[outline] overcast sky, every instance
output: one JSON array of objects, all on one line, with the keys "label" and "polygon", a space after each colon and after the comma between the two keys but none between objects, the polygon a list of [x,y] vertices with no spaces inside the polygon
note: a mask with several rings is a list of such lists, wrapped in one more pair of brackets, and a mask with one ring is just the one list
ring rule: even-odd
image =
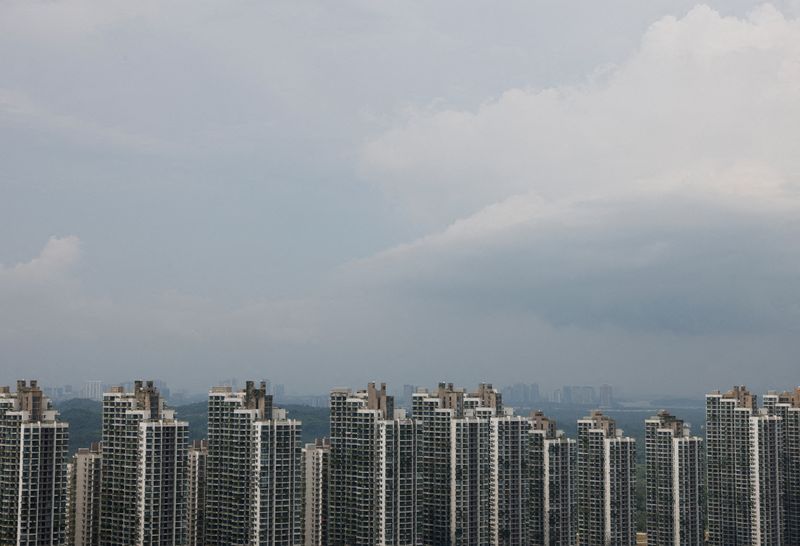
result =
[{"label": "overcast sky", "polygon": [[0,384],[35,376],[47,385],[160,377],[176,387],[199,391],[224,378],[269,378],[300,394],[380,379],[394,384],[539,382],[548,389],[564,384],[613,384],[622,392],[692,394],[744,382],[759,390],[800,383],[800,3],[725,0],[701,6],[687,1],[372,1],[53,1],[0,1]]}]

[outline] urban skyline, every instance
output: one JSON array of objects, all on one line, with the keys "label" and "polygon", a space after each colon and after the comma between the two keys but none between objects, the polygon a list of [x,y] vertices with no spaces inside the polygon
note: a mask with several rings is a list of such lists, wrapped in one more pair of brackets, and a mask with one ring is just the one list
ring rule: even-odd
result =
[{"label": "urban skyline", "polygon": [[[274,405],[264,383],[246,382],[242,390],[213,386],[208,393],[208,440],[188,441],[187,425],[166,405],[153,381],[134,381],[131,392],[116,386],[103,394],[103,441],[78,450],[69,460],[66,451],[69,423],[61,421],[36,381],[18,381],[16,391],[0,387],[0,479],[4,484],[0,520],[4,540],[20,544],[89,545],[99,544],[186,545],[415,545],[591,546],[607,544],[661,546],[713,544],[792,546],[797,528],[800,390],[765,393],[762,402],[744,386],[706,394],[705,438],[693,435],[681,419],[662,410],[644,421],[645,436],[642,445],[619,429],[614,419],[596,409],[577,421],[577,437],[569,438],[541,410],[518,416],[490,383],[469,391],[444,382],[432,390],[417,388],[410,413],[397,408],[385,384],[369,383],[365,389],[331,389],[330,436],[305,445],[300,438],[302,424]],[[638,500],[635,485],[641,471],[646,481],[644,499]],[[25,491],[47,496],[48,502],[39,502]]]},{"label": "urban skyline", "polygon": [[[699,407],[704,406],[704,394],[716,385],[711,386],[698,395],[691,395],[663,392],[624,391],[609,383],[587,384],[544,384],[534,381],[518,381],[499,385],[498,389],[514,407],[533,408],[543,405],[556,405],[607,408],[619,405],[646,404],[651,400],[662,401],[674,400]],[[102,401],[102,393],[114,386],[121,386],[127,389],[133,389],[133,381],[120,381],[89,380],[61,385],[44,384],[40,385],[45,395],[55,402],[62,402],[74,399]],[[285,384],[266,379],[261,379],[266,385],[266,392],[282,403],[319,407],[327,407],[329,403],[329,392],[315,392],[306,388],[301,384]],[[162,379],[155,379],[154,383],[159,389],[163,397],[174,405],[179,405],[204,400],[207,390],[193,391],[182,388],[180,383],[168,383]],[[413,393],[418,389],[425,389],[424,384],[404,383],[389,386],[389,392],[395,399],[398,406],[410,409]],[[247,379],[231,377],[212,383],[218,386],[229,386],[234,389],[244,387]],[[780,386],[763,390],[768,393]],[[97,397],[98,388],[101,394]]]},{"label": "urban skyline", "polygon": [[0,546],[800,546],[800,39],[800,0],[607,0],[599,2],[420,0],[364,1],[0,0]]}]

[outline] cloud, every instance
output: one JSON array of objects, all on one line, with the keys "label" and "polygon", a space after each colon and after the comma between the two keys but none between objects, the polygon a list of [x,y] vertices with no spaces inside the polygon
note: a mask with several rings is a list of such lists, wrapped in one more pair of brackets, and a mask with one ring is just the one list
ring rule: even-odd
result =
[{"label": "cloud", "polygon": [[64,237],[51,237],[38,256],[29,261],[5,267],[0,263],[0,281],[37,282],[56,279],[70,270],[79,261],[81,250],[81,240],[75,236],[66,236]]},{"label": "cloud", "polygon": [[538,90],[514,89],[472,111],[422,110],[364,146],[362,161],[363,171],[408,211],[445,227],[412,243],[398,246],[352,266],[358,281],[422,299],[443,300],[472,312],[525,311],[555,324],[685,333],[795,331],[800,328],[800,302],[795,289],[800,271],[800,135],[800,24],[765,5],[743,19],[727,17],[701,5],[680,19],[667,17],[650,26],[637,52],[623,63],[577,86]]},{"label": "cloud", "polygon": [[108,149],[151,154],[169,150],[169,145],[152,138],[133,134],[114,127],[104,126],[95,122],[72,115],[50,111],[32,100],[26,95],[6,89],[0,88],[0,126],[17,129],[41,131],[80,147],[87,147],[95,151]]},{"label": "cloud", "polygon": [[[210,359],[240,359],[242,354],[254,355],[271,353],[275,348],[311,342],[316,334],[315,313],[318,303],[304,300],[256,300],[237,304],[188,295],[175,290],[132,301],[117,295],[113,297],[101,295],[86,287],[79,271],[83,242],[76,236],[50,237],[36,258],[0,268],[0,341],[3,347],[2,361],[4,374],[25,374],[32,368],[50,378],[65,374],[65,368],[73,368],[77,376],[65,377],[70,381],[82,381],[81,374],[88,368],[94,368],[94,375],[108,373],[107,379],[121,380],[120,373],[134,365],[137,373],[169,375],[182,366],[191,366],[198,362],[211,365]],[[205,383],[193,384],[189,378],[187,382],[192,388],[206,388]],[[257,369],[261,362],[255,359],[248,366]]]},{"label": "cloud", "polygon": [[794,129],[800,120],[800,25],[769,6],[758,8],[746,19],[726,17],[702,5],[678,20],[668,16],[649,27],[638,49],[628,60],[574,86],[539,89],[511,89],[473,111],[438,110],[434,107],[414,110],[401,124],[365,144],[361,160],[363,175],[378,184],[412,215],[445,224],[512,195],[531,192],[548,199],[600,194],[634,188],[665,173],[700,165],[725,166],[745,160],[760,163],[785,172],[797,172],[800,138]]},{"label": "cloud", "polygon": [[[585,18],[558,4],[516,2],[494,11],[461,3],[291,3],[27,2],[13,0],[0,6],[0,50],[26,54],[2,56],[3,73],[9,75],[0,94],[0,124],[9,162],[4,163],[6,237],[15,247],[48,233],[80,233],[51,240],[36,258],[0,267],[0,368],[7,374],[35,373],[51,383],[97,377],[112,381],[150,373],[199,391],[223,375],[279,378],[309,392],[372,378],[419,383],[438,379],[559,382],[576,380],[685,390],[687,374],[710,387],[724,375],[738,382],[759,379],[753,361],[770,362],[770,382],[795,377],[798,325],[800,122],[799,22],[769,6],[733,18],[689,1],[587,5]],[[742,3],[719,2],[725,12],[740,14]]]}]

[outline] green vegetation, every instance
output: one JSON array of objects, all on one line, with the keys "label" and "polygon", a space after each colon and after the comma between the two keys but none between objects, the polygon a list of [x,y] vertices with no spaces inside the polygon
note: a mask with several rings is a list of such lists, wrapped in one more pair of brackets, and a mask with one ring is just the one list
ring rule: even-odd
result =
[{"label": "green vegetation", "polygon": [[84,399],[73,399],[58,403],[57,408],[60,412],[60,419],[69,423],[70,427],[69,446],[70,455],[82,447],[89,447],[92,442],[98,442],[101,437],[101,426],[102,404],[96,401]]},{"label": "green vegetation", "polygon": [[288,405],[284,407],[288,413],[288,417],[302,421],[303,425],[302,438],[304,442],[312,442],[316,438],[327,437],[330,433],[330,418],[328,408],[319,408],[301,405]]},{"label": "green vegetation", "polygon": [[175,408],[178,419],[187,421],[189,424],[189,432],[190,440],[195,440],[207,438],[208,413],[207,402],[203,401],[181,406]]}]

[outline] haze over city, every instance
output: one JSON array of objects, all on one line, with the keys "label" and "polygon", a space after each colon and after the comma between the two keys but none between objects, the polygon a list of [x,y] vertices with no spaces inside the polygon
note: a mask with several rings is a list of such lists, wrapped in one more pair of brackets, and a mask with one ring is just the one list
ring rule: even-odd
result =
[{"label": "haze over city", "polygon": [[327,2],[13,2],[0,6],[0,385],[35,376],[43,385],[158,377],[176,388],[203,391],[225,377],[270,378],[298,392],[314,393],[373,380],[431,386],[443,378],[461,384],[535,382],[549,386],[614,384],[615,392],[690,395],[745,382],[754,392],[797,384],[800,319],[800,2],[617,1],[599,3]]}]

